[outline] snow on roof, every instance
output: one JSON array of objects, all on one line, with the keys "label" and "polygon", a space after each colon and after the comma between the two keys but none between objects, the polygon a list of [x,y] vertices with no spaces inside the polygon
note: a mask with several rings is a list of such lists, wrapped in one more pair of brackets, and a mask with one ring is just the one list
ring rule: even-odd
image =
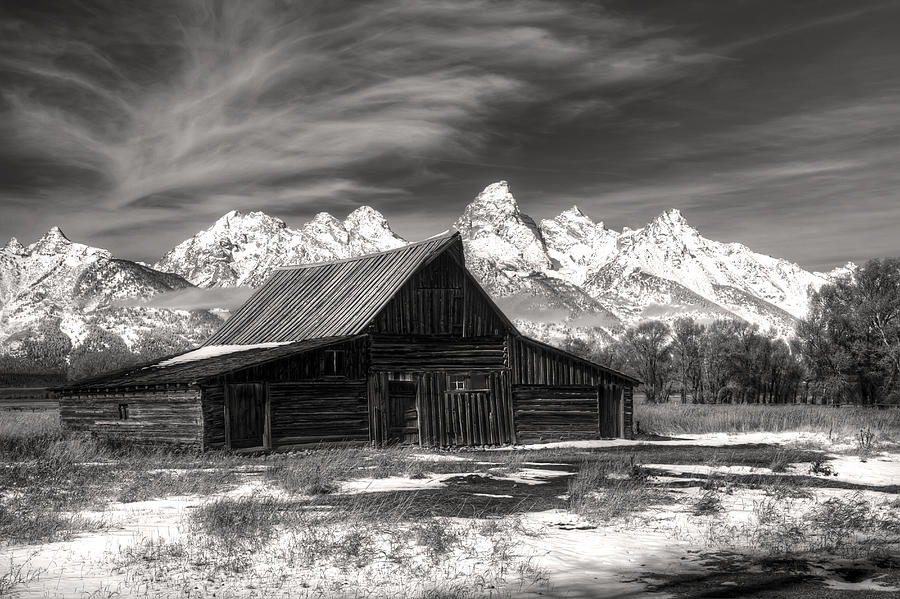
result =
[{"label": "snow on roof", "polygon": [[288,341],[286,342],[271,342],[246,345],[216,345],[201,347],[197,349],[154,364],[144,368],[159,368],[216,357],[249,350],[271,348],[289,344],[292,342]]}]

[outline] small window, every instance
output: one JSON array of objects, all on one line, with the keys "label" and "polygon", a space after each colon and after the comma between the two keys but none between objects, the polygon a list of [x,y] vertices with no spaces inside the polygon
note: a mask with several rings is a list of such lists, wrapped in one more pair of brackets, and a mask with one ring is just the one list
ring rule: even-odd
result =
[{"label": "small window", "polygon": [[448,389],[452,391],[459,390],[463,390],[467,389],[468,379],[467,375],[449,375]]},{"label": "small window", "polygon": [[451,374],[448,378],[448,390],[454,391],[463,390],[484,390],[488,389],[488,375],[481,373],[472,373],[468,374]]},{"label": "small window", "polygon": [[344,376],[346,371],[345,354],[345,350],[325,350],[324,355],[322,373],[323,376]]},{"label": "small window", "polygon": [[391,381],[396,381],[413,382],[413,376],[411,373],[395,372],[390,372],[388,378]]},{"label": "small window", "polygon": [[118,405],[118,410],[119,420],[128,420],[129,416],[128,408],[128,404],[122,403]]}]

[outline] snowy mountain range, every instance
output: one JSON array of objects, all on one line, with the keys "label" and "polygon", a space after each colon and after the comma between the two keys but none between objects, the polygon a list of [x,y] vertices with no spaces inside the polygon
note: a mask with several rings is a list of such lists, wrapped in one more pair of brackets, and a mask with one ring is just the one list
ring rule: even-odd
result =
[{"label": "snowy mountain range", "polygon": [[[452,226],[462,234],[468,266],[523,330],[554,342],[568,335],[609,338],[641,320],[653,318],[670,321],[686,315],[697,319],[738,318],[786,336],[805,313],[810,290],[853,268],[852,264],[828,273],[811,273],[793,263],[754,252],[741,244],[707,240],[676,210],[665,211],[643,228],[615,232],[574,207],[539,223],[521,211],[505,180],[487,186],[467,207]],[[153,267],[114,258],[108,251],[69,241],[57,227],[26,248],[14,239],[0,250],[0,342],[47,319],[58,319],[62,331],[78,344],[89,326],[101,326],[121,336],[130,345],[144,333],[163,326],[198,343],[219,321],[207,312],[150,308],[133,300],[198,288],[256,287],[278,266],[345,258],[398,247],[408,243],[393,232],[383,214],[363,205],[341,221],[324,211],[296,230],[261,212],[229,212],[207,228],[169,250]]]},{"label": "snowy mountain range", "polygon": [[125,305],[138,298],[189,288],[191,284],[176,274],[161,272],[135,262],[114,258],[109,251],[70,241],[59,228],[55,227],[34,243],[24,246],[13,237],[0,251],[0,348],[7,349],[22,332],[37,330],[52,323],[76,345],[82,342],[92,327],[99,327],[120,336],[129,346],[148,333],[164,330],[193,344],[203,340],[221,321],[212,315]]}]

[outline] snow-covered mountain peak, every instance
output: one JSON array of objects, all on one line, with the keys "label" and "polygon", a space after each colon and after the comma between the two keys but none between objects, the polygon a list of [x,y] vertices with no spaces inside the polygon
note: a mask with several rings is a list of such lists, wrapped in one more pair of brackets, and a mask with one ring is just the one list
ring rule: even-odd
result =
[{"label": "snow-covered mountain peak", "polygon": [[255,211],[247,213],[237,210],[231,210],[225,214],[216,221],[206,231],[224,234],[236,232],[259,231],[275,231],[286,228],[286,224],[280,219],[270,216],[262,211]]},{"label": "snow-covered mountain peak", "polygon": [[541,221],[541,229],[550,255],[559,265],[559,275],[577,285],[582,284],[589,271],[598,269],[611,258],[616,249],[617,233],[607,229],[602,222],[595,223],[592,219],[577,207],[573,206],[551,219]]},{"label": "snow-covered mountain peak", "polygon": [[515,199],[506,181],[500,181],[487,186],[465,209],[462,215],[454,224],[454,228],[459,231],[466,245],[467,259],[486,260],[501,270],[527,273],[552,268],[552,261],[549,257],[542,233],[531,217],[521,212]]},{"label": "snow-covered mountain peak", "polygon": [[3,252],[14,255],[24,255],[26,252],[26,248],[20,243],[16,237],[11,237],[8,243],[2,249]]},{"label": "snow-covered mountain peak", "polygon": [[59,227],[54,226],[39,239],[27,248],[30,253],[45,255],[49,255],[65,253],[73,244],[65,235]]},{"label": "snow-covered mountain peak", "polygon": [[477,206],[483,210],[492,212],[498,215],[502,214],[507,215],[516,215],[520,213],[516,199],[510,191],[508,182],[503,180],[491,184],[485,187],[476,197],[470,206]]},{"label": "snow-covered mountain peak", "polygon": [[349,214],[342,224],[349,236],[350,252],[355,255],[369,253],[399,247],[405,245],[406,241],[394,233],[390,227],[387,220],[382,213],[368,206],[361,206]]},{"label": "snow-covered mountain peak", "polygon": [[317,229],[326,230],[339,229],[343,229],[343,223],[338,219],[329,213],[324,211],[318,213],[307,223],[302,226],[301,229],[311,229],[309,230]]},{"label": "snow-covered mountain peak", "polygon": [[826,272],[814,272],[813,274],[829,282],[833,282],[845,277],[850,276],[852,277],[859,267],[853,261],[849,261],[843,265]]},{"label": "snow-covered mountain peak", "polygon": [[689,225],[679,209],[673,208],[665,211],[652,220],[644,229],[647,233],[658,235],[674,235],[678,236],[689,235],[699,235],[696,229]]},{"label": "snow-covered mountain peak", "polygon": [[391,229],[385,216],[380,212],[368,206],[361,206],[349,214],[343,222],[343,227],[349,232],[370,236],[383,236],[396,237]]}]

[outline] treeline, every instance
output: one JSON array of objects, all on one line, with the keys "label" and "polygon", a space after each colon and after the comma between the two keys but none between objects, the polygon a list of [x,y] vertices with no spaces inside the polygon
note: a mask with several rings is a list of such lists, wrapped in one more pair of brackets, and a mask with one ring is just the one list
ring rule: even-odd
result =
[{"label": "treeline", "polygon": [[700,323],[688,318],[676,320],[671,325],[660,321],[647,321],[626,331],[619,340],[598,350],[576,339],[567,340],[567,349],[640,378],[648,402],[666,402],[676,393],[686,403],[823,403],[900,404],[900,259],[870,260],[857,270],[812,294],[808,317],[798,325],[795,336],[786,340],[746,323],[729,320]]}]

